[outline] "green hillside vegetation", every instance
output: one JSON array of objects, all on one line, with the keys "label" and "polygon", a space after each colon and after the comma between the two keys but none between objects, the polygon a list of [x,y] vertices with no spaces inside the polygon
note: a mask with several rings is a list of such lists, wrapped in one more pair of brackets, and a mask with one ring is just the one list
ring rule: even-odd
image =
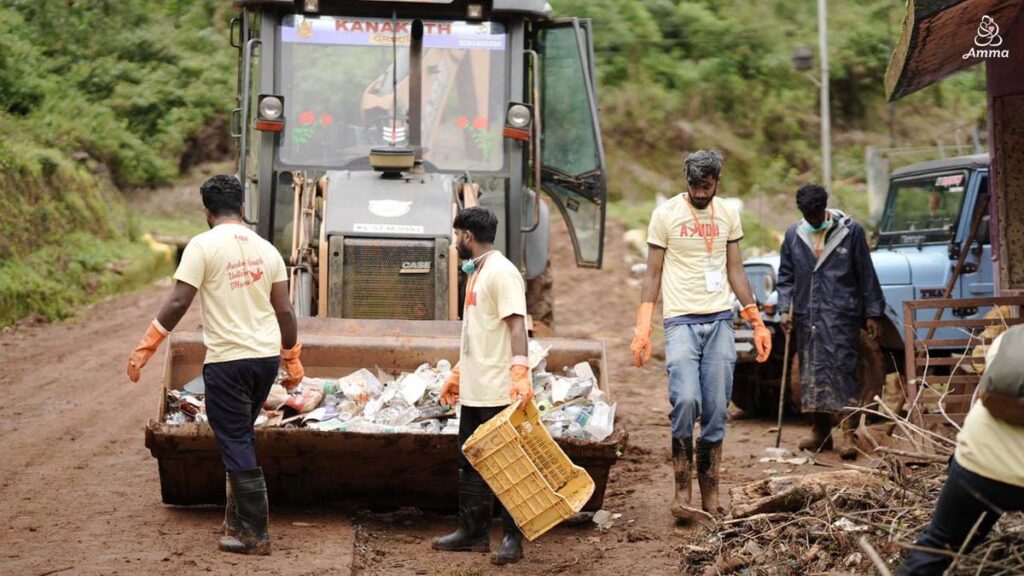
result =
[{"label": "green hillside vegetation", "polygon": [[[227,46],[228,23],[235,10],[224,0],[8,0],[0,6],[0,198],[0,327],[33,313],[56,319],[95,297],[140,284],[169,270],[163,255],[145,248],[142,234],[155,228],[181,229],[182,223],[164,214],[157,218],[130,213],[121,192],[166,185],[195,163],[224,153],[228,140],[227,112],[232,107],[236,53]],[[817,88],[789,64],[794,46],[817,46],[814,0],[555,0],[556,12],[593,19],[604,134],[610,166],[611,215],[639,227],[646,221],[657,193],[670,196],[680,191],[683,153],[700,148],[717,147],[728,156],[722,194],[744,198],[748,246],[772,247],[775,232],[792,220],[792,190],[820,174]],[[888,105],[884,102],[882,78],[905,6],[898,0],[867,0],[860,2],[830,2],[829,28],[832,81],[834,204],[862,218],[866,210],[864,152],[866,145],[950,145],[984,123],[984,75],[979,68],[898,102],[890,140]]]},{"label": "green hillside vegetation", "polygon": [[[610,167],[610,189],[616,202],[611,213],[637,227],[648,218],[656,192],[670,197],[681,190],[683,152],[712,147],[722,150],[727,157],[722,194],[744,198],[750,211],[756,198],[764,196],[764,226],[777,229],[796,215],[791,198],[797,186],[820,179],[818,88],[805,75],[792,69],[791,54],[796,46],[818,47],[815,0],[560,0],[552,2],[559,14],[592,18],[604,132]],[[830,81],[833,124],[833,203],[862,219],[867,213],[865,146],[950,146],[977,126],[984,127],[985,94],[984,71],[979,67],[897,103],[891,142],[889,136],[889,109],[884,99],[882,79],[888,63],[891,42],[896,43],[906,3],[896,0],[868,0],[861,2],[829,2]],[[747,217],[748,233],[762,221],[756,211]],[[755,231],[758,238],[770,239],[763,229]]]},{"label": "green hillside vegetation", "polygon": [[0,146],[0,327],[33,313],[51,319],[65,316],[77,305],[118,290],[138,285],[168,271],[165,256],[146,248],[136,216],[128,212],[121,190],[167,184],[206,153],[223,149],[227,141],[226,111],[232,107],[234,56],[227,44],[227,26],[233,12],[229,3],[216,0],[92,0],[83,3],[52,0],[8,0],[0,9]]}]

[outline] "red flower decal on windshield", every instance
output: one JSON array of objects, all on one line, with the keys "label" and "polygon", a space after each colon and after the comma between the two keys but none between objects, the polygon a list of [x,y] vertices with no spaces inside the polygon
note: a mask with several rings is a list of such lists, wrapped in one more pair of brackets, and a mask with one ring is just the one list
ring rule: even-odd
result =
[{"label": "red flower decal on windshield", "polygon": [[465,129],[469,123],[469,119],[465,116],[460,116],[456,118],[456,123],[460,129]]},{"label": "red flower decal on windshield", "polygon": [[323,126],[329,126],[333,121],[333,116],[330,114],[323,114],[320,120]]},{"label": "red flower decal on windshield", "polygon": [[316,117],[313,112],[308,111],[300,114],[298,120],[301,125],[311,125],[315,123]]},{"label": "red flower decal on windshield", "polygon": [[486,118],[480,117],[476,117],[473,122],[473,128],[478,129],[487,129],[488,123]]}]

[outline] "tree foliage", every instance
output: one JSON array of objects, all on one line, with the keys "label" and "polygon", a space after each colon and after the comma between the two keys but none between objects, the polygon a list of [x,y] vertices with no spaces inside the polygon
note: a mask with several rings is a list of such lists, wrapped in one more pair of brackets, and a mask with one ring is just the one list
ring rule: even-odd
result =
[{"label": "tree foliage", "polygon": [[[794,70],[790,61],[794,47],[812,47],[817,58],[817,16],[815,0],[553,0],[557,14],[590,18],[593,22],[603,126],[611,167],[612,194],[617,198],[652,198],[655,192],[670,195],[676,192],[663,186],[678,186],[683,153],[700,148],[720,148],[727,155],[726,195],[786,194],[820,174],[818,89],[805,74]],[[829,59],[834,158],[834,192],[845,198],[849,209],[867,205],[861,198],[864,188],[864,146],[953,144],[946,138],[957,130],[968,132],[983,123],[985,97],[982,71],[976,70],[901,101],[889,136],[890,110],[884,99],[883,77],[905,7],[901,0],[866,0],[862,2],[828,2]],[[653,171],[663,178],[636,178],[643,171]]]}]

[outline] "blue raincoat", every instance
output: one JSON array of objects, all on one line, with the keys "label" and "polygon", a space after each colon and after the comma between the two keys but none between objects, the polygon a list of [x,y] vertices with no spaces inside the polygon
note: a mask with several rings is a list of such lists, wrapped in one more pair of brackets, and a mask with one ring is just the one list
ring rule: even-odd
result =
[{"label": "blue raincoat", "polygon": [[839,210],[829,210],[834,223],[826,235],[821,258],[816,257],[814,237],[799,223],[787,229],[781,250],[779,274],[777,283],[779,311],[788,312],[790,302],[794,301],[793,318],[797,352],[800,356],[801,407],[804,412],[838,412],[847,406],[858,405],[860,397],[860,385],[856,377],[859,354],[859,333],[867,318],[883,316],[885,304],[883,294],[874,269],[863,228]]}]

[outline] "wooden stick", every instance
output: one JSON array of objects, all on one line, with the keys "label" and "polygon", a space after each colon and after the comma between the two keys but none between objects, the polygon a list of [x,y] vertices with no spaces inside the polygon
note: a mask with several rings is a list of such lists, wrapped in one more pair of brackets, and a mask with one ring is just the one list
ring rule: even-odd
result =
[{"label": "wooden stick", "polygon": [[892,576],[890,571],[876,551],[868,541],[866,536],[862,536],[857,543],[869,558],[882,576]]},{"label": "wooden stick", "polygon": [[888,447],[881,446],[874,449],[877,452],[891,454],[905,457],[918,459],[927,462],[943,464],[948,463],[948,457],[915,452],[911,452]]},{"label": "wooden stick", "polygon": [[794,300],[791,298],[788,312],[788,316],[790,320],[790,330],[786,331],[785,338],[782,378],[780,385],[778,411],[777,430],[775,448],[780,448],[782,431],[784,406],[785,391],[788,386],[787,378],[790,361],[789,357],[790,351],[791,336],[793,317]]}]

